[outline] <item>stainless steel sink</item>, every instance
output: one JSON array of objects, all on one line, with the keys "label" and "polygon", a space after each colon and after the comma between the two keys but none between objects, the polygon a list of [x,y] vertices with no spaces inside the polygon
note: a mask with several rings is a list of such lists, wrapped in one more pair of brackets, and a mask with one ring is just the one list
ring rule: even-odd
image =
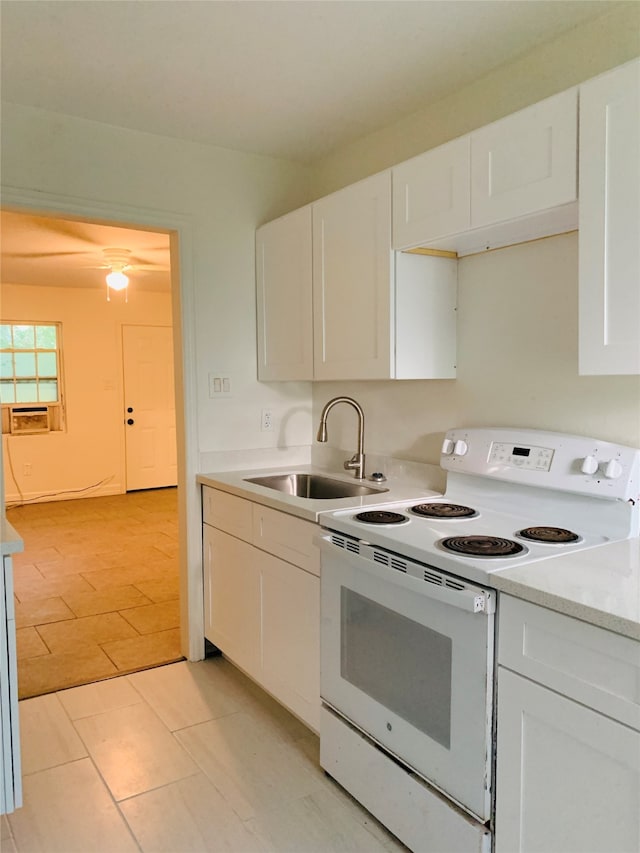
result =
[{"label": "stainless steel sink", "polygon": [[386,492],[387,489],[372,488],[360,483],[342,481],[314,474],[298,473],[286,473],[261,477],[248,478],[244,481],[280,491],[286,494],[309,499],[332,499],[363,496]]}]

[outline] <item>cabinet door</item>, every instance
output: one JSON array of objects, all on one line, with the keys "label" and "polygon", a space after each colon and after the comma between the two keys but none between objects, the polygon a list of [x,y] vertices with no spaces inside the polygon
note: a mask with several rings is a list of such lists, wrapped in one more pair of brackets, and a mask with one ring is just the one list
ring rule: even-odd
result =
[{"label": "cabinet door", "polygon": [[319,578],[269,554],[258,552],[262,575],[262,629],[263,683],[267,689],[314,730],[319,731],[320,697],[320,664],[319,633],[320,627]]},{"label": "cabinet door", "polygon": [[308,205],[262,227],[256,233],[258,377],[262,381],[283,380],[304,380],[313,378],[311,212]]},{"label": "cabinet door", "polygon": [[471,225],[475,228],[528,215],[576,200],[577,194],[577,89],[571,89],[471,133]]},{"label": "cabinet door", "polygon": [[393,249],[402,249],[423,245],[440,237],[465,231],[470,228],[470,136],[465,136],[427,152],[397,166],[392,169],[393,196]]},{"label": "cabinet door", "polygon": [[496,810],[495,853],[531,853],[543,850],[547,853],[636,853],[640,847],[640,822],[637,817],[640,798],[640,733],[500,667],[498,685]]},{"label": "cabinet door", "polygon": [[580,312],[579,373],[584,374],[640,374],[640,61],[634,61],[589,81],[580,88],[580,175],[579,256]]},{"label": "cabinet door", "polygon": [[252,676],[259,679],[261,671],[260,640],[261,626],[261,590],[260,571],[256,564],[255,551],[249,544],[205,524],[203,528],[203,553],[205,616],[205,636],[239,667]]},{"label": "cabinet door", "polygon": [[392,374],[392,321],[391,183],[389,171],[371,177],[320,200],[312,205],[313,231],[314,363],[314,378],[322,380],[391,378]]}]

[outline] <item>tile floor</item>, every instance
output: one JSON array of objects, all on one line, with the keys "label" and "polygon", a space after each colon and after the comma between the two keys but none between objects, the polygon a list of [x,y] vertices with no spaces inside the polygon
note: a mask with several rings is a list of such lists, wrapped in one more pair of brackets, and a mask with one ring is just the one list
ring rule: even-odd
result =
[{"label": "tile floor", "polygon": [[7,510],[7,516],[25,541],[25,551],[14,556],[19,698],[31,697],[180,659],[179,623],[177,489],[171,488],[127,493],[123,495],[33,504]]},{"label": "tile floor", "polygon": [[392,853],[406,849],[319,769],[317,737],[224,659],[219,657],[195,663],[185,661],[20,701],[24,807],[0,819],[2,853],[49,853],[142,851],[244,853],[256,851]]}]

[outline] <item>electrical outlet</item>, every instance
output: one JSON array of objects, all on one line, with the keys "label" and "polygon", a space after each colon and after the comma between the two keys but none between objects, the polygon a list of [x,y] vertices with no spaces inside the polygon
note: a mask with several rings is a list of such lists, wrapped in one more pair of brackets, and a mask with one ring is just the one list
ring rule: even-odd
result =
[{"label": "electrical outlet", "polygon": [[261,431],[273,431],[273,414],[272,410],[268,409],[263,409],[261,413]]}]

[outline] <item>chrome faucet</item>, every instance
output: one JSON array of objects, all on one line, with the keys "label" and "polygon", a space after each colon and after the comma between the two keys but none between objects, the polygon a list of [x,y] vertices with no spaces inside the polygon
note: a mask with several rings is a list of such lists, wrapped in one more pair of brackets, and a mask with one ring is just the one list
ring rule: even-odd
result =
[{"label": "chrome faucet", "polygon": [[357,451],[352,458],[344,462],[344,468],[347,470],[354,470],[354,476],[359,479],[364,479],[365,473],[364,438],[364,413],[361,407],[354,399],[344,396],[340,396],[332,399],[326,403],[322,411],[320,424],[317,435],[317,442],[327,442],[327,416],[332,407],[339,403],[346,403],[352,406],[356,411],[358,415],[358,447]]}]

